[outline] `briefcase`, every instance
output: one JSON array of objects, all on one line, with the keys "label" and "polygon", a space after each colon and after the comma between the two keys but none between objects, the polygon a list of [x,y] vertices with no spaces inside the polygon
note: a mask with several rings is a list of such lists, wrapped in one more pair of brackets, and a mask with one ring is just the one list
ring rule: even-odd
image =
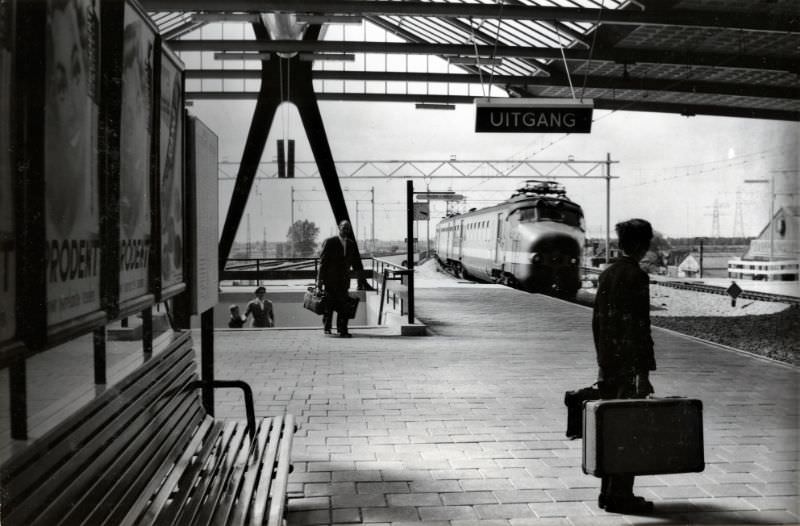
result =
[{"label": "briefcase", "polygon": [[566,436],[571,439],[582,438],[583,424],[583,416],[584,404],[588,401],[600,399],[599,390],[595,385],[579,389],[565,392],[564,401],[567,408],[567,423]]},{"label": "briefcase", "polygon": [[355,317],[360,300],[360,298],[356,296],[352,296],[348,294],[348,298],[349,298],[348,302],[349,306],[348,317],[350,319],[354,319]]},{"label": "briefcase", "polygon": [[704,470],[703,430],[702,425],[702,404],[701,400],[675,397],[664,398],[589,401],[585,404],[583,426],[583,460],[582,465],[584,473],[600,477],[608,475],[643,475],[699,472]]},{"label": "briefcase", "polygon": [[318,315],[324,314],[326,297],[325,293],[315,287],[308,287],[306,292],[304,293],[303,306],[306,309]]}]

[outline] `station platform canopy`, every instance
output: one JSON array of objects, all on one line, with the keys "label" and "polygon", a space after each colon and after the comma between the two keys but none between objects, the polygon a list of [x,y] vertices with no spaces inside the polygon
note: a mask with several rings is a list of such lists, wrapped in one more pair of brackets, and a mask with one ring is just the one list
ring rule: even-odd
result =
[{"label": "station platform canopy", "polygon": [[[573,98],[592,99],[596,109],[660,112],[688,115],[710,115],[800,121],[800,9],[796,0],[522,0],[418,1],[368,0],[142,0],[164,37],[187,65],[187,97],[191,99],[256,99],[262,59],[298,56],[312,61],[315,92],[320,100],[390,101],[438,105],[471,104],[475,97]],[[323,24],[318,40],[301,38],[308,24]],[[256,40],[253,23],[266,25],[271,38]]]}]

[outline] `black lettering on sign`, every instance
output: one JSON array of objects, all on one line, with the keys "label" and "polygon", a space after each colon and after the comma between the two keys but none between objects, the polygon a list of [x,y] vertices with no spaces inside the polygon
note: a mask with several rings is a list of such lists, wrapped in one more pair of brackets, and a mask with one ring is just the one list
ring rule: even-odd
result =
[{"label": "black lettering on sign", "polygon": [[100,242],[96,239],[72,240],[50,240],[48,250],[48,283],[64,282],[98,276],[100,255]]},{"label": "black lettering on sign", "polygon": [[120,266],[121,270],[126,271],[140,269],[148,267],[150,250],[150,238],[143,239],[129,239],[121,240],[120,245]]}]

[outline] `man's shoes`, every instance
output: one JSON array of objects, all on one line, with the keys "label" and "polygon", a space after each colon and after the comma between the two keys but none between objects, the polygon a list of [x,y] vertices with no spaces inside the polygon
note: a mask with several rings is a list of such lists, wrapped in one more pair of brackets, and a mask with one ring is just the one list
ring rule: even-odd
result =
[{"label": "man's shoes", "polygon": [[352,334],[348,332],[343,332],[339,333],[339,336],[343,338],[351,338],[352,336]]},{"label": "man's shoes", "polygon": [[641,497],[632,495],[623,497],[607,496],[600,495],[598,498],[598,506],[608,512],[614,513],[631,514],[644,514],[652,512],[654,508],[653,503]]},{"label": "man's shoes", "polygon": [[331,329],[325,328],[324,330],[324,334],[332,334],[332,333]]}]

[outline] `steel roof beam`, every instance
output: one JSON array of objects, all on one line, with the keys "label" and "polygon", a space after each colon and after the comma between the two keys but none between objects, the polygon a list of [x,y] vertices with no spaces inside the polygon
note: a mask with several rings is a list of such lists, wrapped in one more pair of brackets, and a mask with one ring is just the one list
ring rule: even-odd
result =
[{"label": "steel roof beam", "polygon": [[[171,40],[168,45],[175,51],[222,51],[301,52],[321,52],[399,54],[469,55],[476,53],[476,46],[461,44],[407,43],[345,41],[303,41],[285,40],[265,41],[227,39],[223,40]],[[595,49],[591,55],[592,61],[607,61],[632,64],[637,63],[670,64],[786,71],[795,73],[800,72],[800,60],[778,56],[743,55],[734,53],[695,52],[690,50],[628,49]],[[528,46],[478,45],[477,54],[497,57],[561,59],[562,50],[557,48]],[[580,61],[589,60],[590,50],[569,48],[562,51],[567,60]]]},{"label": "steel roof beam", "polygon": [[[598,109],[655,112],[679,114],[687,116],[707,115],[792,121],[800,121],[800,111],[746,108],[716,105],[693,105],[689,104],[605,99],[594,98],[594,107]],[[371,102],[432,103],[455,104],[473,104],[475,96],[447,95],[359,93],[317,93],[317,100]],[[186,92],[186,100],[254,100],[258,92]]]},{"label": "steel roof beam", "polygon": [[580,22],[629,25],[661,25],[715,28],[731,28],[758,31],[795,32],[800,30],[800,13],[789,11],[785,13],[714,11],[676,9],[618,10],[587,8],[577,8],[438,2],[413,2],[342,0],[256,0],[144,0],[143,5],[150,11],[190,11],[223,12],[235,11],[258,12],[303,13],[373,16],[395,16],[500,18],[523,20],[542,20]]},{"label": "steel roof beam", "polygon": [[[586,77],[586,88],[646,91],[688,92],[693,93],[771,98],[800,99],[800,87],[796,86],[761,85],[680,79],[656,78],[644,78],[638,77],[626,80],[616,77],[590,75]],[[482,79],[478,73],[434,73],[412,72],[356,71],[313,70],[312,75],[315,80],[336,80],[390,82],[421,82],[463,84],[480,84]],[[495,74],[492,78],[493,84],[523,87],[569,87],[569,82],[566,75],[550,76],[541,76],[501,75]],[[204,70],[190,69],[185,71],[187,79],[222,79],[255,80],[261,78],[261,71],[256,69],[232,70]],[[573,81],[583,82],[584,76],[576,76]]]}]

